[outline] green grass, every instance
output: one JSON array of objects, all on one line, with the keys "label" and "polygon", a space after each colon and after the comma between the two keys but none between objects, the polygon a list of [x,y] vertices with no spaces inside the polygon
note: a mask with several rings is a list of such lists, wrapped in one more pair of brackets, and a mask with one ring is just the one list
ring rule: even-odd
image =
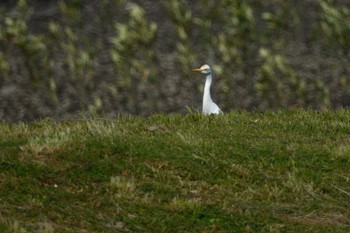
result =
[{"label": "green grass", "polygon": [[260,113],[235,112],[221,116],[209,117],[198,114],[182,115],[157,115],[146,118],[140,117],[121,117],[114,119],[83,119],[57,123],[49,120],[44,120],[28,124],[0,124],[0,232],[189,232],[350,232],[350,110],[323,111],[286,110],[285,111]]}]

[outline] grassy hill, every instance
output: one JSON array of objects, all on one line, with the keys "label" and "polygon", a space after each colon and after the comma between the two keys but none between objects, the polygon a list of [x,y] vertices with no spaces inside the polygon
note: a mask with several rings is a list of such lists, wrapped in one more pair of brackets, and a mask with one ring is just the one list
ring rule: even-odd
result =
[{"label": "grassy hill", "polygon": [[195,113],[184,116],[178,115],[157,115],[146,118],[140,117],[121,117],[114,119],[86,119],[57,122],[46,120],[25,124],[0,123],[0,232],[189,232],[350,232],[350,110],[321,111],[287,110],[276,112],[235,112],[221,116],[207,117]]}]

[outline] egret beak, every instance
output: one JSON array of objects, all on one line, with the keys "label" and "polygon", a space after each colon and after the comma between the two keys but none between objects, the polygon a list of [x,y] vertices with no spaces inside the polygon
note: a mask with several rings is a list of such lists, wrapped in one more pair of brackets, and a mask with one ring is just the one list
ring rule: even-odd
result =
[{"label": "egret beak", "polygon": [[202,72],[202,69],[198,68],[199,69],[192,69],[192,72]]}]

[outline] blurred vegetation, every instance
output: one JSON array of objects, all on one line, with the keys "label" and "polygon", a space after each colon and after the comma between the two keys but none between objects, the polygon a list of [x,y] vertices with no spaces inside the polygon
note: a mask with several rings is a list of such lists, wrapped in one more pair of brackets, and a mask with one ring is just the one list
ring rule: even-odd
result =
[{"label": "blurred vegetation", "polygon": [[213,99],[226,111],[233,109],[257,109],[262,110],[283,108],[294,106],[309,108],[331,108],[346,107],[350,105],[349,57],[350,37],[350,5],[347,1],[321,0],[300,1],[284,0],[263,1],[253,0],[210,0],[198,2],[171,0],[155,4],[151,1],[111,0],[91,1],[83,0],[46,2],[19,0],[15,2],[0,2],[0,118],[13,121],[34,119],[43,117],[68,118],[82,112],[112,116],[116,114],[139,114],[146,115],[156,112],[187,112],[186,107],[197,108],[201,106],[203,80],[191,74],[191,68],[207,63],[211,65],[214,71]]}]

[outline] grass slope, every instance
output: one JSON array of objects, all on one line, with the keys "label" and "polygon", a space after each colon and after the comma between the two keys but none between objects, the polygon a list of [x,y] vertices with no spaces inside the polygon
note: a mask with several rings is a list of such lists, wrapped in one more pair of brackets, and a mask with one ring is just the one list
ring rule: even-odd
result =
[{"label": "grass slope", "polygon": [[259,113],[235,112],[223,116],[207,117],[198,114],[182,115],[156,115],[148,118],[136,117],[122,117],[115,119],[76,120],[58,123],[47,120],[26,124],[0,124],[0,232],[197,232],[350,232],[350,111],[345,110],[320,112],[314,111],[288,110],[286,111]]}]

